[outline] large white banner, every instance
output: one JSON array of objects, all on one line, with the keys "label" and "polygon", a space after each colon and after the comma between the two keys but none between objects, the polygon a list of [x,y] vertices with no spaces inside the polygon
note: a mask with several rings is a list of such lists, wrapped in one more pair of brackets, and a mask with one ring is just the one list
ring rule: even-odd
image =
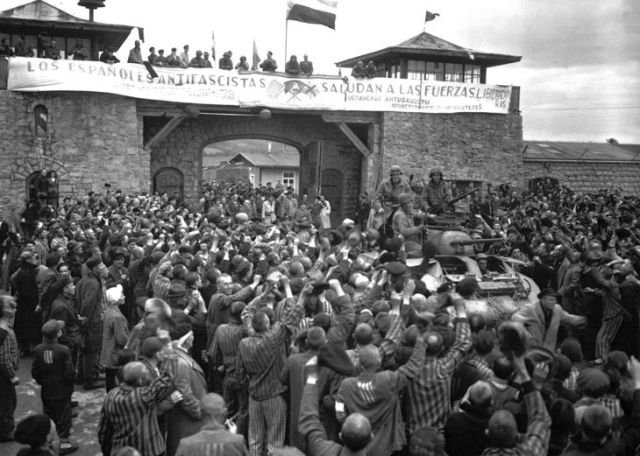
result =
[{"label": "large white banner", "polygon": [[476,112],[507,114],[509,107],[512,87],[447,82],[381,78],[363,79],[315,76],[309,78],[295,77],[259,72],[240,72],[211,69],[153,67],[159,76],[153,79],[142,64],[108,64],[92,61],[55,60],[15,57],[9,61],[8,89],[15,91],[82,91],[108,93],[136,98],[180,103],[250,107],[261,107],[303,110],[379,111],[441,113]]}]

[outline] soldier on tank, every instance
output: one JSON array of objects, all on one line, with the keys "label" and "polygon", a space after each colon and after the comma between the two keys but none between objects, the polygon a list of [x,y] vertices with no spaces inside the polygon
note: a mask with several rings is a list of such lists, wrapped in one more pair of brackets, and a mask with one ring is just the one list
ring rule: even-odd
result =
[{"label": "soldier on tank", "polygon": [[429,209],[429,212],[435,214],[441,214],[445,210],[447,203],[451,198],[443,180],[443,172],[441,167],[433,167],[429,173],[429,182],[423,187],[422,198]]}]

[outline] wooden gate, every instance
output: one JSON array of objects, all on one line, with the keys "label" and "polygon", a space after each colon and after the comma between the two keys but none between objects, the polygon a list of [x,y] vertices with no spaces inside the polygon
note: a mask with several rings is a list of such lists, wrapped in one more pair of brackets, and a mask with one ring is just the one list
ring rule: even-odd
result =
[{"label": "wooden gate", "polygon": [[154,191],[160,194],[167,193],[170,197],[177,196],[182,199],[184,191],[184,177],[181,171],[175,168],[168,167],[162,168],[156,172],[154,179]]},{"label": "wooden gate", "polygon": [[343,184],[343,174],[340,170],[334,169],[323,169],[321,172],[321,193],[331,205],[331,223],[333,227],[338,226],[342,220],[342,206]]}]

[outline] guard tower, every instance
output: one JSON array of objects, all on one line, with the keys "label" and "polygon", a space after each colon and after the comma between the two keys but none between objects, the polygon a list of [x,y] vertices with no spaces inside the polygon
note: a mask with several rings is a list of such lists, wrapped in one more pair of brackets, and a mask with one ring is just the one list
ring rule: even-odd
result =
[{"label": "guard tower", "polygon": [[34,57],[42,57],[47,47],[55,40],[55,47],[60,50],[61,59],[67,58],[72,52],[77,42],[81,42],[88,55],[88,60],[98,60],[98,53],[107,48],[117,51],[127,38],[132,30],[132,26],[109,24],[101,23],[76,17],[42,0],[35,1],[0,12],[0,39],[5,38],[13,50],[23,35],[25,39],[23,44],[32,51]]},{"label": "guard tower", "polygon": [[426,32],[423,32],[399,44],[344,60],[336,63],[340,67],[353,68],[359,60],[366,64],[371,61],[375,63],[378,77],[399,78],[407,79],[472,83],[486,83],[487,75],[487,68],[521,61],[521,56],[482,52],[460,46]]}]

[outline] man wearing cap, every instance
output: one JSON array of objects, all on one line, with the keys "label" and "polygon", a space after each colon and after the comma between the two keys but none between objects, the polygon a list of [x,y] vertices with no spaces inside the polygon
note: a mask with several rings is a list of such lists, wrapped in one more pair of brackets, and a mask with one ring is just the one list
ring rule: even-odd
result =
[{"label": "man wearing cap", "polygon": [[99,350],[102,340],[102,318],[106,305],[103,286],[103,280],[107,278],[108,271],[100,256],[93,256],[86,261],[86,274],[79,282],[76,288],[76,299],[80,316],[86,318],[86,324],[82,327],[84,339],[82,351],[81,375],[85,389],[95,389],[104,386],[98,379]]},{"label": "man wearing cap", "polygon": [[559,326],[562,325],[582,326],[586,321],[585,317],[571,314],[567,312],[559,305],[557,300],[559,296],[553,289],[548,288],[541,291],[538,296],[539,301],[530,306],[526,306],[517,312],[512,316],[512,320],[523,324],[527,333],[528,344],[542,346],[550,350],[555,351]]},{"label": "man wearing cap", "polygon": [[34,357],[31,369],[32,378],[41,386],[41,396],[43,407],[43,413],[48,416],[55,422],[58,434],[61,440],[60,454],[67,454],[78,449],[77,445],[69,441],[72,424],[71,399],[74,387],[75,373],[70,348],[58,343],[58,339],[62,334],[64,322],[56,320],[49,320],[41,327],[44,341],[34,349]]},{"label": "man wearing cap", "polygon": [[432,214],[441,214],[445,209],[445,205],[450,196],[443,180],[443,175],[442,168],[438,167],[433,167],[429,173],[429,182],[423,189],[422,198]]}]

